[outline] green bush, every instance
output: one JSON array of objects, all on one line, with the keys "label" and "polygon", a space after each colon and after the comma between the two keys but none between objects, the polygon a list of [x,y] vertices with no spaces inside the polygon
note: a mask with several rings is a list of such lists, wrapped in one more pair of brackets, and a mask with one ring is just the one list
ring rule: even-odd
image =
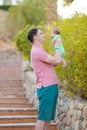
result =
[{"label": "green bush", "polygon": [[30,44],[27,38],[27,36],[29,29],[30,29],[34,27],[37,27],[42,29],[42,31],[44,27],[44,23],[42,21],[39,26],[29,25],[29,24],[24,28],[22,30],[18,32],[14,38],[15,39],[14,43],[19,51],[21,52],[23,58],[27,60],[31,59],[30,58],[31,42]]},{"label": "green bush", "polygon": [[12,5],[0,5],[0,9],[7,11],[8,11],[11,6]]},{"label": "green bush", "polygon": [[61,33],[66,51],[66,56],[65,56],[67,60],[68,64],[67,68],[63,71],[62,71],[57,68],[56,70],[59,74],[62,80],[63,80],[65,84],[66,82],[67,90],[68,88],[70,92],[74,92],[74,94],[77,94],[83,97],[87,97],[87,67],[86,62],[87,64],[87,57],[86,59],[87,53],[87,28],[86,24],[87,20],[87,16],[83,16],[77,17],[77,15],[71,19],[67,19],[60,23]]},{"label": "green bush", "polygon": [[[57,25],[56,24],[54,25],[59,27],[61,32],[61,35],[66,52],[65,58],[68,64],[66,69],[63,69],[60,65],[55,68],[57,74],[60,78],[62,81],[63,87],[69,92],[67,93],[73,92],[73,93],[81,96],[87,98],[87,85],[86,87],[87,81],[87,57],[86,59],[87,53],[87,25],[86,27],[87,21],[87,16],[76,16],[71,19],[62,20],[57,22]],[[16,39],[16,44],[18,48],[26,58],[27,55],[27,59],[29,57],[30,49],[31,47],[27,39],[27,33],[30,28],[35,27],[33,26],[28,25],[27,27],[22,30],[22,31],[17,34]],[[43,24],[43,23],[38,26],[39,27],[45,32],[45,40],[44,47],[50,54],[54,54],[53,53],[52,49],[51,44],[50,32],[47,28],[49,27],[46,25]],[[51,26],[50,24],[49,26]]]}]

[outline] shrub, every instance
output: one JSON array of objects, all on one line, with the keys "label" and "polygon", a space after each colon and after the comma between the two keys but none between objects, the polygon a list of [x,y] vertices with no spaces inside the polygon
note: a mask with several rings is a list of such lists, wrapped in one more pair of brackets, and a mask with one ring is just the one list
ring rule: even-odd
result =
[{"label": "shrub", "polygon": [[28,32],[31,28],[36,27],[41,28],[43,31],[44,25],[44,24],[42,21],[41,24],[39,26],[37,25],[38,26],[30,25],[29,24],[15,35],[14,39],[15,39],[14,43],[19,51],[21,52],[23,58],[27,60],[31,59],[30,58],[30,57],[31,43],[28,41],[27,36]]},{"label": "shrub", "polygon": [[8,9],[12,6],[10,5],[0,5],[0,9],[7,11],[8,11]]},{"label": "shrub", "polygon": [[71,92],[74,92],[74,94],[77,94],[83,97],[87,97],[87,85],[86,87],[87,81],[87,67],[86,62],[87,64],[87,57],[86,59],[87,53],[87,25],[86,27],[87,16],[83,16],[77,17],[77,15],[71,19],[67,19],[60,23],[61,33],[66,51],[66,56],[65,56],[67,60],[68,64],[67,68],[66,69],[62,71],[57,67],[56,71],[58,72],[61,78],[66,84],[67,89]]},{"label": "shrub", "polygon": [[[59,23],[59,20],[55,26],[60,26],[59,27],[61,31],[61,35],[66,52],[65,58],[68,64],[66,69],[62,69],[61,65],[55,68],[57,74],[60,78],[62,80],[63,86],[69,92],[67,93],[73,92],[73,93],[81,96],[86,98],[87,96],[87,88],[86,84],[87,80],[87,67],[86,62],[87,64],[87,57],[86,59],[87,53],[87,25],[86,27],[87,21],[87,16],[79,16],[81,17],[76,16],[71,19],[67,19],[62,21],[62,19]],[[29,55],[30,50],[30,46],[27,39],[27,33],[29,29],[31,26],[29,25],[20,32],[17,34],[16,39],[16,44],[18,48],[23,54],[24,55],[28,57]],[[52,54],[54,54],[53,53],[52,49],[51,44],[50,31],[48,30],[47,29],[48,26],[43,24],[40,24],[39,27],[45,31],[45,41],[44,46],[49,53]]]}]

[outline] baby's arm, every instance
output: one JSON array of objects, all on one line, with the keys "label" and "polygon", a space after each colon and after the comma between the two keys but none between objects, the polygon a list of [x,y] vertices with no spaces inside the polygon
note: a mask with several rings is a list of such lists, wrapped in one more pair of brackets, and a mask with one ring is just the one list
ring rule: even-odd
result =
[{"label": "baby's arm", "polygon": [[56,48],[58,48],[60,43],[60,40],[58,39],[56,39],[52,41],[52,44],[53,48],[56,42]]}]

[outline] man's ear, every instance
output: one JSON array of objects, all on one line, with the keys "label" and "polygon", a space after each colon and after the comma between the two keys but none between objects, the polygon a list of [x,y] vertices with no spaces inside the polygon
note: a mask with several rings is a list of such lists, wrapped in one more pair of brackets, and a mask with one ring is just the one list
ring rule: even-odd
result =
[{"label": "man's ear", "polygon": [[34,40],[34,42],[37,38],[35,34],[33,38]]}]

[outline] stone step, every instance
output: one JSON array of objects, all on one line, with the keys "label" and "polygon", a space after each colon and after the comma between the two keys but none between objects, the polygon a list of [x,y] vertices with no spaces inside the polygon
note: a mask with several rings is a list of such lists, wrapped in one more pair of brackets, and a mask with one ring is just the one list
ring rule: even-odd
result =
[{"label": "stone step", "polygon": [[[11,72],[7,72],[6,74],[5,72],[2,71],[2,72],[0,72],[0,79],[2,79],[2,77],[7,78],[10,77],[10,78],[13,78],[13,77],[18,77],[18,78],[22,76],[20,74],[21,74],[21,72],[18,73],[18,71],[17,72],[13,72],[11,73]],[[20,73],[20,74],[19,74]]]},{"label": "stone step", "polygon": [[4,77],[3,76],[0,78],[0,82],[3,83],[5,80],[6,83],[10,81],[10,80],[14,82],[16,80],[21,80],[22,78],[18,76],[16,77],[17,76],[13,77],[12,76]]},{"label": "stone step", "polygon": [[1,79],[0,81],[0,87],[18,87],[22,86],[22,81],[12,80],[10,81],[6,80],[8,81],[4,80],[2,81]]},{"label": "stone step", "polygon": [[17,115],[15,116],[0,116],[0,124],[4,124],[13,123],[31,123],[36,122],[37,118],[37,115],[32,116],[22,115],[24,116],[19,115],[21,116]]},{"label": "stone step", "polygon": [[[19,123],[15,124],[0,124],[0,130],[35,130],[35,127],[36,123]],[[58,130],[57,126],[58,125],[54,123],[52,124],[51,125],[51,129],[49,130]]]},{"label": "stone step", "polygon": [[2,99],[0,99],[0,104],[3,104],[1,103],[5,104],[16,103],[17,105],[17,103],[21,104],[24,103],[28,104],[29,102],[29,100],[25,98],[26,99],[10,99],[12,98],[8,99],[4,98]]},{"label": "stone step", "polygon": [[20,95],[22,94],[9,94],[5,93],[7,94],[0,94],[0,98],[3,99],[1,98],[6,98],[15,99],[13,98],[18,99],[25,99],[25,95],[24,94]]},{"label": "stone step", "polygon": [[1,84],[0,82],[0,88],[3,87],[22,87],[22,84],[16,84],[12,83],[14,84],[10,83],[10,84],[5,83]]},{"label": "stone step", "polygon": [[12,83],[14,84],[10,83],[10,84],[5,83],[1,84],[0,82],[0,89],[2,87],[6,87],[4,88],[9,87],[22,87],[22,82],[21,84],[17,84],[16,82],[16,84]]},{"label": "stone step", "polygon": [[[1,76],[6,76],[8,74],[13,76],[14,73],[16,75],[19,74],[17,75],[21,74],[22,73],[21,69],[20,71],[17,69],[13,68],[9,70],[8,68],[7,70],[3,68],[4,69],[0,69],[0,76],[3,75]],[[22,75],[20,75],[20,76],[21,76]]]},{"label": "stone step", "polygon": [[13,91],[11,90],[16,91],[24,91],[24,89],[21,85],[21,87],[15,86],[17,87],[11,87],[7,86],[9,87],[0,87],[0,91],[6,90],[4,91],[11,91],[9,90]]},{"label": "stone step", "polygon": [[[19,61],[19,59],[16,60],[16,59],[8,59],[8,60],[0,61],[0,66],[1,68],[5,68],[5,69],[10,67],[16,67],[17,68],[18,67],[18,68],[21,68],[21,63],[22,61]],[[5,68],[5,67],[7,67]],[[19,67],[20,66],[20,67]]]},{"label": "stone step", "polygon": [[[19,71],[18,67],[17,69],[13,68],[12,69],[7,69],[7,70],[3,68],[3,69],[0,69],[0,75],[6,76],[5,75],[10,74],[10,75],[13,75],[13,72],[14,74],[18,74],[18,75],[21,74],[22,72],[21,70]],[[19,73],[19,72],[21,72]],[[21,75],[20,76],[21,76]]]},{"label": "stone step", "polygon": [[20,71],[22,67],[22,66],[18,64],[17,65],[13,65],[9,64],[8,66],[5,62],[5,64],[0,64],[1,69],[0,70],[1,72],[3,69],[3,72],[7,71],[8,73],[10,70],[10,73],[12,69],[15,73],[15,70],[19,70]]},{"label": "stone step", "polygon": [[[18,69],[17,72],[15,71],[8,72],[10,71],[6,72],[0,73],[0,77],[2,76],[6,76],[4,77],[9,76],[15,76],[13,75],[18,76],[20,76],[20,74],[18,73]],[[0,72],[1,72],[1,71],[0,70]],[[8,76],[8,74],[9,74],[9,75]]]},{"label": "stone step", "polygon": [[[0,69],[0,76],[7,76],[8,74],[13,76],[14,74],[17,75],[17,73],[20,77],[20,73],[17,72],[22,72],[18,70],[20,69],[16,69],[12,68],[15,70],[10,70],[6,69],[8,70],[3,69],[5,70]],[[1,72],[2,72],[2,73],[1,74]]]},{"label": "stone step", "polygon": [[6,80],[2,79],[4,80],[0,80],[0,84],[5,84],[3,83],[7,84],[5,83],[12,84],[12,83],[15,84],[21,84],[22,82],[22,80],[16,80],[18,79],[14,80],[9,79],[11,80]]},{"label": "stone step", "polygon": [[0,89],[0,94],[10,94],[8,93],[13,94],[19,94],[17,93],[21,94],[19,93],[24,93],[24,90],[22,89],[18,89],[18,91],[15,87],[15,89],[4,89],[4,86],[3,89]]},{"label": "stone step", "polygon": [[13,66],[9,64],[10,65],[5,64],[1,64],[3,65],[0,65],[1,69],[0,67],[0,72],[2,72],[2,70],[5,74],[5,70],[7,72],[11,72],[12,73],[16,71],[17,72],[18,71],[19,72],[20,71],[21,73],[21,67],[22,69],[21,65],[15,65]]},{"label": "stone step", "polygon": [[7,75],[5,76],[1,75],[0,78],[1,83],[4,79],[7,83],[7,80],[13,80],[11,81],[17,80],[21,80],[21,76],[20,78],[19,75],[14,76],[16,75],[12,76],[13,75]]},{"label": "stone step", "polygon": [[0,95],[5,94],[11,95],[9,94],[17,95],[15,94],[23,95],[25,93],[23,91],[19,92],[20,91],[0,91]]},{"label": "stone step", "polygon": [[28,108],[30,107],[24,108],[25,107],[21,108],[0,108],[0,116],[5,116],[10,115],[14,116],[15,115],[37,115],[38,114],[37,109],[33,108]]},{"label": "stone step", "polygon": [[25,108],[29,108],[33,105],[31,104],[19,103],[2,103],[1,105],[0,103],[0,108],[4,107],[7,108],[11,107],[12,108],[16,108],[14,107],[20,108],[24,107]]}]

